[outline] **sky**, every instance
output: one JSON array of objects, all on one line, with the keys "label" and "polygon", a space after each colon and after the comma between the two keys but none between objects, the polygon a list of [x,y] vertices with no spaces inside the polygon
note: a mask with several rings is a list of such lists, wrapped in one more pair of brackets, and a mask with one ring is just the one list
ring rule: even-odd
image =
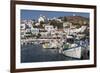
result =
[{"label": "sky", "polygon": [[89,18],[89,13],[80,12],[82,13],[78,12],[68,12],[54,11],[46,11],[32,10],[21,10],[21,19],[27,19],[25,20],[33,19],[37,20],[40,16],[41,15],[43,15],[50,19],[54,17],[57,17],[55,18],[62,16],[74,16],[72,15],[87,17],[85,18]]}]

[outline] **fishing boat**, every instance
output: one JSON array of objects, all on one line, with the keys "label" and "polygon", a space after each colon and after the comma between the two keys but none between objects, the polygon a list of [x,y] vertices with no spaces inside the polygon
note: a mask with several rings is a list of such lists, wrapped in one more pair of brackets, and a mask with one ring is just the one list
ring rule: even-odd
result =
[{"label": "fishing boat", "polygon": [[63,44],[63,48],[62,53],[63,54],[66,56],[74,58],[76,58],[80,59],[82,54],[82,48],[79,44],[75,43],[75,38],[72,36],[68,35],[67,38],[67,43]]},{"label": "fishing boat", "polygon": [[81,56],[81,52],[82,50],[81,46],[77,46],[75,47],[63,49],[63,53],[66,57],[67,56],[75,58],[79,58],[80,60]]},{"label": "fishing boat", "polygon": [[73,57],[71,58],[84,59],[88,59],[89,57],[89,46],[86,47],[82,45],[73,44],[69,45],[68,44],[64,47],[63,48],[63,52],[62,53],[66,56]]},{"label": "fishing boat", "polygon": [[62,53],[66,56],[72,57],[75,58],[81,58],[81,46],[79,46],[79,45],[75,43],[74,38],[71,36],[67,36],[67,43],[63,44],[63,49]]}]

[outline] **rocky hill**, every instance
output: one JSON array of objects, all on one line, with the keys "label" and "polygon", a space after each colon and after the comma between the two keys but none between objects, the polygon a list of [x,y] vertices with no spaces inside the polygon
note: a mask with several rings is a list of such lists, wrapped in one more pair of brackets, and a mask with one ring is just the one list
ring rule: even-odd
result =
[{"label": "rocky hill", "polygon": [[75,24],[81,24],[79,25],[85,24],[89,24],[89,18],[84,17],[80,16],[63,16],[65,17],[60,17],[60,19],[64,20],[62,21],[67,21],[72,23]]},{"label": "rocky hill", "polygon": [[81,24],[89,24],[89,18],[87,18],[80,16],[67,16],[67,21],[74,23],[72,24],[78,24],[76,23]]}]

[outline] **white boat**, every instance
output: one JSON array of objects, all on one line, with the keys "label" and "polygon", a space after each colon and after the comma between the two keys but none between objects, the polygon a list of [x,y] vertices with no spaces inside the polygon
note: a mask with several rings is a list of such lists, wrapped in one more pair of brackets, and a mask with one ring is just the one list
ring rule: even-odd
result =
[{"label": "white boat", "polygon": [[44,48],[51,48],[49,43],[45,43],[41,46]]},{"label": "white boat", "polygon": [[51,43],[51,41],[47,43],[45,43],[41,46],[44,48],[57,48],[58,44],[59,43],[55,40],[54,39]]},{"label": "white boat", "polygon": [[79,58],[80,60],[81,56],[81,52],[82,50],[81,46],[77,47],[74,47],[69,49],[63,50],[63,54],[66,56],[72,57],[75,58]]}]

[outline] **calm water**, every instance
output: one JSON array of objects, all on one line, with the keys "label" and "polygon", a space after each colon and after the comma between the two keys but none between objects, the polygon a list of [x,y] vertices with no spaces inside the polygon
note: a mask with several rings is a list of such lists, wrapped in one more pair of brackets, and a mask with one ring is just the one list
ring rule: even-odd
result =
[{"label": "calm water", "polygon": [[41,62],[54,61],[59,61],[72,60],[79,60],[74,58],[64,56],[64,55],[59,53],[58,50],[59,49],[45,49],[41,47],[43,46],[39,45],[33,45],[27,44],[29,45],[25,45],[21,47],[21,61],[22,63],[27,62]]}]

